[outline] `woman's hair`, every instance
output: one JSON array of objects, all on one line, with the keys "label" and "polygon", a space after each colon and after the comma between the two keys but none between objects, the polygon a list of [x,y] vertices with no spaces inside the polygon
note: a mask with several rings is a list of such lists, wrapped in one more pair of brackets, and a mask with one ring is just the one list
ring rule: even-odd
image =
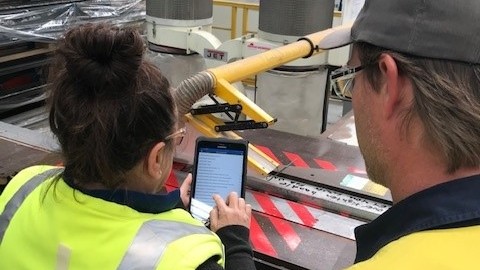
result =
[{"label": "woman's hair", "polygon": [[63,152],[66,175],[80,183],[99,182],[110,188],[118,187],[125,180],[125,174],[141,161],[145,160],[153,145],[163,140],[174,130],[176,121],[175,105],[170,90],[169,82],[154,65],[146,61],[143,56],[145,46],[142,38],[138,32],[131,28],[118,28],[107,23],[82,25],[68,31],[59,43],[53,63],[50,70],[48,91],[49,119],[51,129],[58,138]]},{"label": "woman's hair", "polygon": [[393,51],[366,43],[355,43],[367,79],[374,89],[378,89],[378,77],[379,71],[377,61],[382,53],[386,53],[392,56],[395,60],[400,74],[406,76],[411,80],[414,87],[414,99],[410,109],[405,112],[403,128],[407,129],[413,117],[419,117],[425,128],[423,138],[433,151],[440,154],[448,165],[447,172],[452,173],[461,168],[480,167],[480,65],[437,59],[432,59],[412,56]]}]

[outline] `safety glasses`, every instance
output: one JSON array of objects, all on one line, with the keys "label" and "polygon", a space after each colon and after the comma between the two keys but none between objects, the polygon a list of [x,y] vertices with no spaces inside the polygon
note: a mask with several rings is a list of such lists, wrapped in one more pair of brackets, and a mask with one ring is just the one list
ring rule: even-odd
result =
[{"label": "safety glasses", "polygon": [[185,136],[186,132],[186,128],[184,127],[165,137],[165,141],[171,140],[175,140],[175,145],[179,145],[182,143],[183,139]]},{"label": "safety glasses", "polygon": [[334,91],[337,96],[347,99],[351,99],[354,83],[354,79],[357,73],[365,67],[361,66],[355,67],[350,67],[346,66],[340,68],[333,71],[330,76],[330,81],[331,87]]}]

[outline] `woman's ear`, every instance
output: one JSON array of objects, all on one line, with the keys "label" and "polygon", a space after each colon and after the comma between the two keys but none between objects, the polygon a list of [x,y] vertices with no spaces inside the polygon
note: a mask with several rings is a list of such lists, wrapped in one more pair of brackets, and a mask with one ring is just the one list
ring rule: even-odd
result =
[{"label": "woman's ear", "polygon": [[163,174],[161,161],[162,159],[162,154],[165,150],[165,143],[163,142],[159,142],[153,146],[148,155],[147,162],[147,171],[150,177],[157,179],[161,178],[162,174]]}]

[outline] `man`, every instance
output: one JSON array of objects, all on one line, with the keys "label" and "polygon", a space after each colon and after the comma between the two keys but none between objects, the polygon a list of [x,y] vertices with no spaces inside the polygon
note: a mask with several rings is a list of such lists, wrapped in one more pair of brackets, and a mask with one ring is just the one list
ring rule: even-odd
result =
[{"label": "man", "polygon": [[364,157],[369,177],[374,181],[391,189],[394,206],[374,221],[356,229],[357,251],[355,262],[351,269],[480,269],[480,259],[477,253],[480,242],[480,33],[480,0],[367,0],[349,33],[336,31],[318,46],[325,49],[341,46],[353,42],[352,55],[346,67],[332,73],[332,82],[339,87],[339,92],[347,96],[351,95],[359,146]]}]

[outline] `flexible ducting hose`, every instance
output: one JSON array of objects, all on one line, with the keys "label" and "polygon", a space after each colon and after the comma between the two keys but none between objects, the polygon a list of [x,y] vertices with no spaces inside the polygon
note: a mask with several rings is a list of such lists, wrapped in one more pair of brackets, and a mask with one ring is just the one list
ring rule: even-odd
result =
[{"label": "flexible ducting hose", "polygon": [[179,115],[183,115],[189,112],[193,104],[205,95],[213,93],[213,88],[215,80],[211,73],[207,71],[203,71],[191,77],[182,81],[178,87],[174,90],[173,95],[178,109]]}]

